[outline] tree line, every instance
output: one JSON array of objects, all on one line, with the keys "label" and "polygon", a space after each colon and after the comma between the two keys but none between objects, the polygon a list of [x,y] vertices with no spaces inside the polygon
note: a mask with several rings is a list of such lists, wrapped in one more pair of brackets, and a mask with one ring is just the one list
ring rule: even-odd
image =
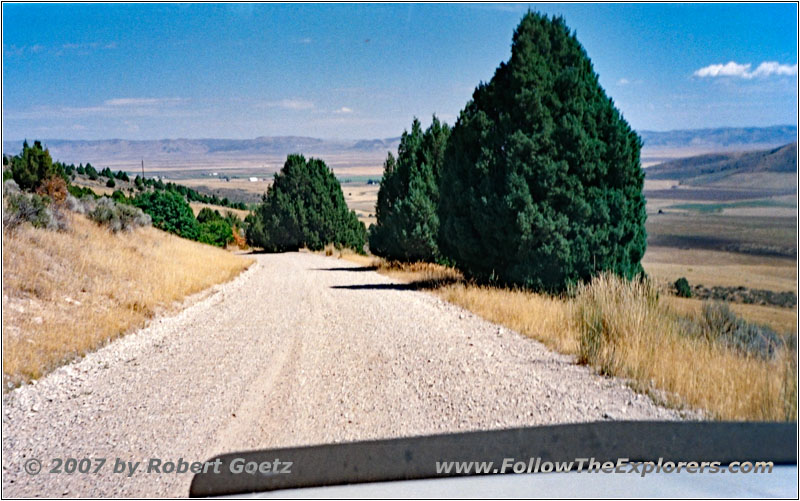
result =
[{"label": "tree line", "polygon": [[[643,272],[640,262],[646,249],[644,175],[640,165],[641,141],[600,85],[588,55],[562,18],[527,12],[513,34],[511,59],[500,64],[490,82],[479,84],[452,128],[435,117],[424,132],[417,118],[401,138],[396,159],[391,153],[385,162],[376,209],[377,223],[369,228],[369,251],[391,260],[436,262],[455,265],[474,280],[557,292],[606,270],[630,279]],[[292,155],[248,222],[248,239],[254,244],[276,252],[305,245],[316,249],[328,243],[349,246],[363,253],[363,223],[359,229],[353,213],[348,216],[339,184],[321,161]]]},{"label": "tree line", "polygon": [[[4,156],[4,181],[13,180],[17,187],[31,196],[17,196],[15,200],[26,205],[26,210],[32,214],[28,219],[36,226],[47,226],[38,219],[45,220],[45,210],[58,214],[57,208],[67,202],[70,195],[76,200],[93,199],[103,203],[91,203],[92,212],[89,217],[103,224],[120,219],[120,215],[137,215],[129,208],[134,207],[149,215],[153,226],[185,238],[221,247],[237,241],[244,245],[244,239],[242,235],[243,222],[231,211],[223,215],[217,210],[202,208],[195,217],[189,201],[199,201],[208,203],[221,201],[215,196],[208,197],[184,186],[152,179],[145,179],[138,176],[134,182],[139,191],[136,195],[131,188],[129,197],[120,189],[114,191],[110,197],[100,197],[90,188],[71,184],[76,173],[96,179],[100,177],[130,181],[127,173],[121,171],[115,174],[107,167],[99,172],[89,164],[76,166],[53,161],[48,150],[37,140],[31,147],[26,140],[21,153],[9,158]],[[239,206],[224,199],[230,205]]]}]

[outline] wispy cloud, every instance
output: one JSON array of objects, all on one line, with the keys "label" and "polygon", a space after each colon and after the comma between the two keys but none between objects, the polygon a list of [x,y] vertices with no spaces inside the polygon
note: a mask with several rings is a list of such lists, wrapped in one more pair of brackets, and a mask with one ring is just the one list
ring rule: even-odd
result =
[{"label": "wispy cloud", "polygon": [[302,44],[310,44],[314,41],[310,38],[306,37],[299,40],[298,42]]},{"label": "wispy cloud", "polygon": [[104,105],[108,106],[117,107],[146,106],[152,106],[173,105],[182,103],[188,101],[183,98],[115,98],[104,101]]},{"label": "wispy cloud", "polygon": [[74,54],[85,55],[97,50],[109,50],[117,48],[117,42],[99,42],[70,42],[52,46],[39,44],[16,46],[18,45],[3,45],[5,55],[16,56],[22,56],[26,54],[51,54],[56,56],[60,56],[66,54]]},{"label": "wispy cloud", "polygon": [[261,104],[262,107],[273,108],[281,108],[291,110],[306,110],[313,109],[315,106],[313,102],[302,99],[281,99],[283,100],[266,102]]},{"label": "wispy cloud", "polygon": [[350,108],[344,106],[336,110],[334,110],[334,113],[341,114],[348,114],[353,112],[354,111]]},{"label": "wispy cloud", "polygon": [[631,83],[629,80],[625,78],[621,78],[621,79],[617,81],[618,85],[627,85]]},{"label": "wispy cloud", "polygon": [[183,116],[191,113],[181,106],[189,101],[187,98],[115,98],[106,100],[101,105],[77,106],[39,106],[28,110],[4,112],[4,118],[19,119],[67,118],[99,116],[100,117],[149,117],[172,116]]},{"label": "wispy cloud", "polygon": [[701,68],[694,72],[694,76],[702,78],[715,78],[724,77],[748,79],[769,77],[772,76],[788,76],[797,75],[798,68],[797,64],[791,65],[769,61],[761,63],[755,70],[751,71],[752,63],[742,64],[731,61],[725,64],[714,64]]}]

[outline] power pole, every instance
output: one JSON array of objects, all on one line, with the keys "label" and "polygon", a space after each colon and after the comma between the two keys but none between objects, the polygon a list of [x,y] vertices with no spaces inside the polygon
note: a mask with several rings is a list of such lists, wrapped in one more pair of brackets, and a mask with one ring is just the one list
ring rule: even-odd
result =
[{"label": "power pole", "polygon": [[144,163],[142,158],[141,164],[142,174],[142,175],[143,180],[145,176],[144,171]]}]

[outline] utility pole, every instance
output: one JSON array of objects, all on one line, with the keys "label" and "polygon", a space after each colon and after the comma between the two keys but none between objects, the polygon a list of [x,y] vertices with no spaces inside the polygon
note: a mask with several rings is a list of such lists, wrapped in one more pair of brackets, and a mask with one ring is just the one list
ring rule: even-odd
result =
[{"label": "utility pole", "polygon": [[145,176],[144,171],[144,163],[142,158],[141,162],[142,176],[143,180]]}]

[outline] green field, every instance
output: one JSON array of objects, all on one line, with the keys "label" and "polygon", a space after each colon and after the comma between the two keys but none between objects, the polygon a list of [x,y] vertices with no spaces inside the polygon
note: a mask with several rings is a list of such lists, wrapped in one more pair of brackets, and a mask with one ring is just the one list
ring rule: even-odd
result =
[{"label": "green field", "polygon": [[667,209],[688,210],[703,213],[710,213],[721,212],[725,209],[740,208],[777,207],[795,208],[797,204],[781,200],[769,199],[763,199],[759,200],[745,201],[723,203],[690,203],[671,205],[665,208]]}]

